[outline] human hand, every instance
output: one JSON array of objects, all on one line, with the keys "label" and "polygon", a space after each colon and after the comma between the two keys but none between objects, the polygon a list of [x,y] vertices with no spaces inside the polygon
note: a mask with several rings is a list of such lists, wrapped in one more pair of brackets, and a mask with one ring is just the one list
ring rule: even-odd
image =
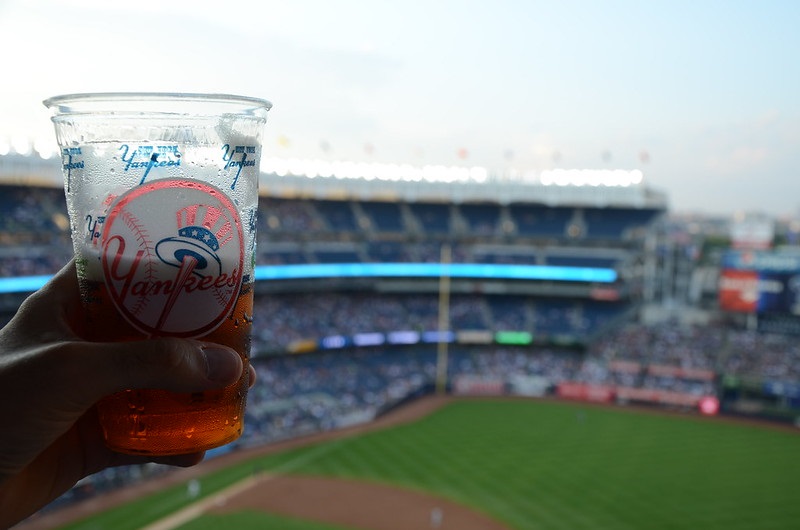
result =
[{"label": "human hand", "polygon": [[[201,461],[205,453],[160,457],[134,456],[113,452],[105,446],[94,404],[102,397],[129,388],[156,388],[179,392],[193,392],[224,387],[238,380],[243,370],[242,360],[234,350],[220,345],[185,339],[165,338],[123,343],[91,343],[79,337],[73,317],[82,313],[75,268],[72,262],[39,291],[28,298],[8,325],[0,331],[0,423],[4,426],[0,440],[0,529],[20,521],[69,489],[81,478],[111,466],[151,462],[189,467]],[[250,368],[250,382],[254,382],[254,370]]]}]

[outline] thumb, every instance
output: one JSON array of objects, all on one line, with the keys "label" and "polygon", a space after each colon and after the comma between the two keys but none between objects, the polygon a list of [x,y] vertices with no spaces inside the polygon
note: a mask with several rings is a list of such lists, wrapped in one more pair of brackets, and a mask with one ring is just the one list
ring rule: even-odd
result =
[{"label": "thumb", "polygon": [[160,389],[178,392],[194,392],[219,388],[232,384],[243,375],[243,361],[237,352],[231,348],[217,344],[177,338],[160,338],[151,340],[115,343],[91,343],[87,342],[73,343],[69,346],[78,358],[72,365],[81,372],[75,374],[75,381],[85,381],[80,385],[85,387],[85,397],[90,404],[107,395],[126,389]]}]

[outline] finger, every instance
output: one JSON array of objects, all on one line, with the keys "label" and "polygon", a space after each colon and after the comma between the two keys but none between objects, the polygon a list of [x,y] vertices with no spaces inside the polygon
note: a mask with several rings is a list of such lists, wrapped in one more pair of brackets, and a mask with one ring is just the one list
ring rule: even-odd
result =
[{"label": "finger", "polygon": [[192,392],[220,388],[235,383],[243,374],[243,362],[235,350],[218,344],[175,338],[161,338],[152,340],[112,343],[68,342],[50,348],[42,363],[50,363],[48,373],[55,374],[52,383],[81,406],[88,407],[104,396],[126,389],[162,389],[177,392]]},{"label": "finger", "polygon": [[171,338],[163,338],[145,341],[120,343],[91,344],[88,350],[99,350],[95,353],[98,370],[108,375],[108,388],[113,392],[130,388],[156,388],[180,392],[190,392],[224,387],[233,383],[241,377],[243,369],[243,363],[237,352],[231,348],[217,344],[190,340]]},{"label": "finger", "polygon": [[249,388],[252,388],[256,382],[257,378],[257,373],[255,369],[251,363],[248,367],[249,369]]},{"label": "finger", "polygon": [[5,338],[20,341],[25,341],[26,337],[37,343],[75,338],[76,335],[69,323],[69,316],[79,314],[80,308],[80,294],[74,260],[71,260],[41,288],[26,299],[20,306],[12,322],[4,331]]},{"label": "finger", "polygon": [[74,257],[51,278],[48,282],[37,291],[26,299],[22,306],[34,304],[41,305],[52,308],[59,307],[66,303],[72,304],[80,301],[80,294],[77,277],[76,267]]}]

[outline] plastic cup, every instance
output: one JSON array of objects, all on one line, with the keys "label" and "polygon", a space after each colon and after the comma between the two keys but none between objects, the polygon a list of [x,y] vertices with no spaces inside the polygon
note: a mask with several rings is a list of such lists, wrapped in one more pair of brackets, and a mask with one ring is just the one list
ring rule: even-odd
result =
[{"label": "plastic cup", "polygon": [[[160,93],[97,93],[56,96],[43,102],[51,111],[63,163],[64,184],[82,301],[81,330],[87,341],[129,341],[168,336],[199,339],[224,344],[238,351],[247,367],[250,353],[259,169],[264,126],[271,104],[264,100],[233,95]],[[242,432],[249,370],[245,369],[240,381],[222,390],[183,394],[157,390],[126,390],[103,399],[98,406],[107,444],[113,450],[133,454],[166,455],[202,451],[236,440]]]}]

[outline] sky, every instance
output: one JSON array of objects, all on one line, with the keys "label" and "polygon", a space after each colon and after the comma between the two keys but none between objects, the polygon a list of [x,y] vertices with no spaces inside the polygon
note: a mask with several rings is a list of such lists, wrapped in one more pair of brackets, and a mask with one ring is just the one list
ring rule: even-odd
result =
[{"label": "sky", "polygon": [[566,169],[642,169],[646,185],[667,194],[672,212],[718,215],[747,212],[800,217],[800,2],[789,0],[547,0],[423,0],[163,1],[112,2],[107,0],[49,1],[0,0],[0,49],[4,50],[0,102],[0,143],[17,145],[30,139],[43,148],[55,148],[55,136],[42,100],[56,94],[109,91],[230,92],[272,101],[264,147],[265,156],[392,163],[482,166],[490,171]]}]

